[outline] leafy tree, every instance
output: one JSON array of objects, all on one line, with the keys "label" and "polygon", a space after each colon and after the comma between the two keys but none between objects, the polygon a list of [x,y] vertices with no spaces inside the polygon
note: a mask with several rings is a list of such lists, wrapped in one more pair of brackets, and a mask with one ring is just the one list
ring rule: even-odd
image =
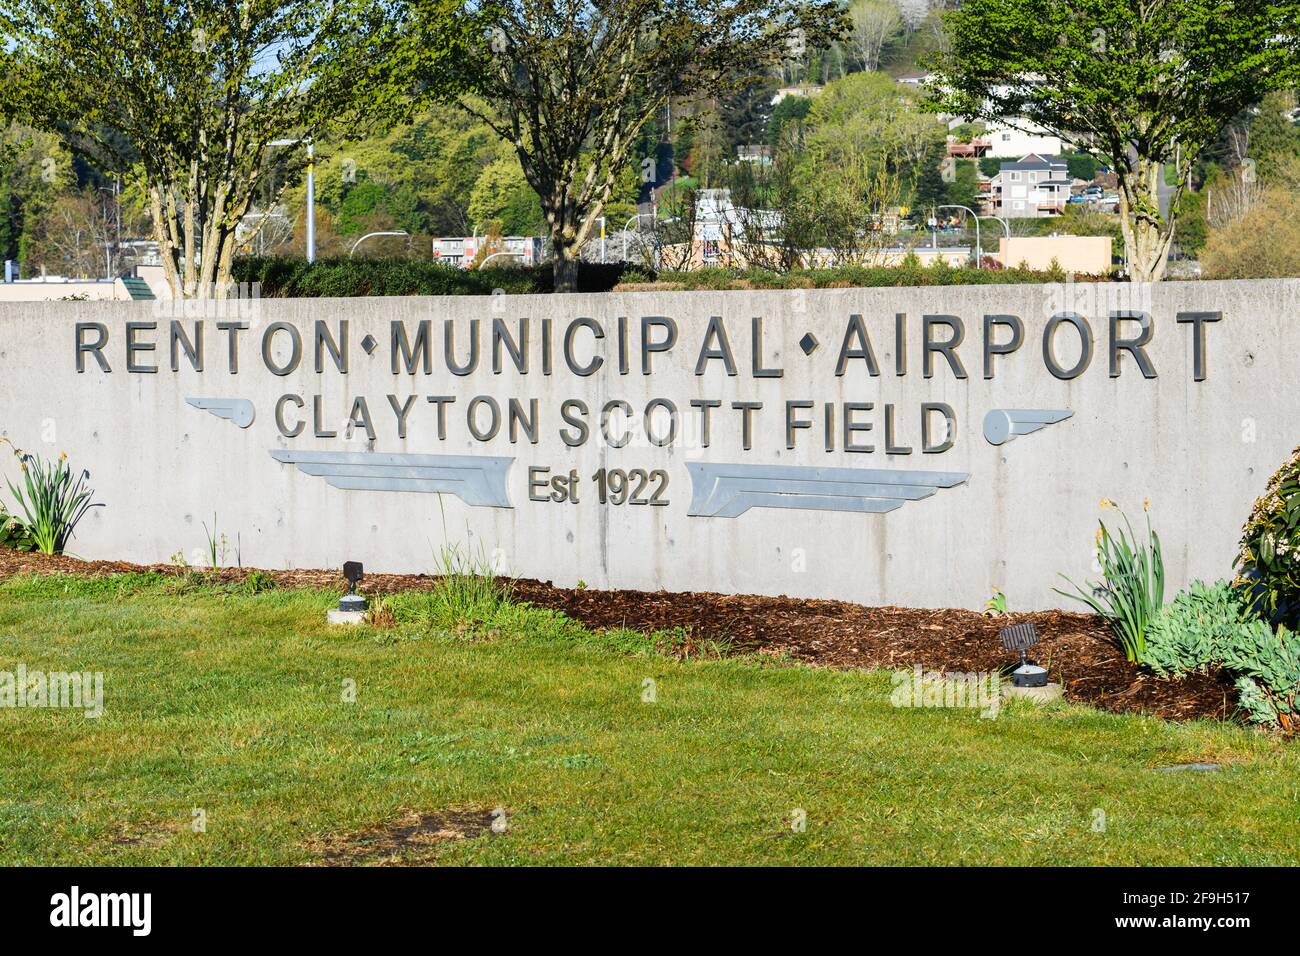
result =
[{"label": "leafy tree", "polygon": [[[1120,181],[1120,213],[1132,280],[1153,281],[1162,278],[1187,175],[1200,152],[1237,113],[1272,89],[1294,84],[1300,65],[1300,1],[1287,0],[1077,0],[969,0],[947,15],[949,49],[933,57],[933,108],[979,118],[1022,117],[1106,157]],[[1168,217],[1159,212],[1159,181],[1166,163],[1176,162],[1178,175]]]},{"label": "leafy tree", "polygon": [[828,85],[812,103],[805,133],[806,148],[822,155],[822,165],[829,170],[852,163],[864,155],[873,164],[889,162],[911,170],[915,179],[921,165],[932,160],[937,174],[937,152],[942,152],[946,139],[946,127],[935,118],[921,111],[919,99],[914,92],[883,73],[856,73]]},{"label": "leafy tree", "polygon": [[1283,174],[1289,162],[1300,155],[1300,125],[1293,119],[1297,106],[1295,92],[1288,90],[1278,90],[1267,95],[1253,111],[1249,129],[1249,158],[1255,162],[1257,175],[1264,182],[1275,181]]},{"label": "leafy tree", "polygon": [[1204,246],[1207,238],[1208,226],[1206,204],[1206,194],[1202,192],[1187,192],[1183,198],[1183,205],[1179,217],[1179,226],[1176,242],[1182,252],[1190,256],[1197,256]]},{"label": "leafy tree", "polygon": [[[356,0],[11,0],[0,13],[0,47],[6,51],[8,82],[0,92],[1,104],[38,127],[59,133],[69,146],[101,169],[135,177],[143,182],[168,281],[177,297],[223,297],[227,291],[238,226],[255,199],[274,140],[286,137],[320,139],[349,126],[390,87],[379,81],[377,43],[391,42],[395,27],[384,20],[379,7]],[[464,40],[464,29],[444,4],[439,17],[431,5],[427,12],[423,78],[432,91],[447,89],[446,76],[429,64]],[[282,151],[287,179],[304,166],[303,149]]]},{"label": "leafy tree", "polygon": [[113,224],[106,215],[98,191],[64,192],[54,199],[28,231],[24,262],[30,270],[42,266],[57,274],[78,277],[97,276],[106,269],[104,246],[114,240]]},{"label": "leafy tree", "polygon": [[768,128],[769,132],[768,139],[769,144],[775,146],[781,143],[788,137],[792,137],[796,140],[802,140],[802,127],[810,112],[813,102],[810,98],[795,96],[784,96],[773,109]]},{"label": "leafy tree", "polygon": [[365,180],[348,189],[340,206],[337,219],[337,225],[340,232],[345,235],[377,230],[390,230],[398,224],[387,208],[388,190],[381,183]]},{"label": "leafy tree", "polygon": [[720,97],[721,103],[720,115],[725,129],[731,157],[735,157],[735,147],[767,142],[767,134],[774,111],[771,101],[776,91],[775,83],[770,80],[760,80]]},{"label": "leafy tree", "polygon": [[496,222],[504,235],[534,234],[543,224],[540,204],[535,193],[529,185],[515,156],[506,156],[497,160],[483,170],[474,186],[470,196],[468,211],[476,232],[486,231],[488,222]]},{"label": "leafy tree", "polygon": [[918,172],[912,193],[911,205],[912,218],[918,221],[925,221],[937,206],[945,203],[948,195],[948,185],[944,180],[939,165],[939,155],[937,151],[931,155],[931,161],[924,163]]},{"label": "leafy tree", "polygon": [[728,146],[725,130],[715,107],[707,106],[696,111],[686,120],[693,132],[691,149],[684,162],[688,174],[699,181],[707,188],[716,185],[721,176],[727,160]]},{"label": "leafy tree", "polygon": [[1096,158],[1086,153],[1071,153],[1061,156],[1067,163],[1069,177],[1074,179],[1085,180],[1090,182],[1095,179],[1097,173],[1098,165]]},{"label": "leafy tree", "polygon": [[[603,213],[645,124],[660,114],[671,98],[689,98],[733,89],[806,46],[814,47],[839,30],[841,17],[836,0],[631,0],[610,4],[586,0],[500,0],[484,10],[491,22],[483,44],[467,68],[478,81],[484,105],[465,99],[462,105],[495,129],[515,150],[526,178],[539,195],[549,231],[557,291],[576,288],[577,255]],[[407,0],[416,17],[414,48],[437,39],[442,23],[422,17],[431,0]]]},{"label": "leafy tree", "polygon": [[965,206],[978,212],[979,208],[978,196],[979,192],[979,179],[978,170],[974,162],[967,160],[961,160],[956,163],[955,175],[953,181],[947,184],[946,200],[948,204]]},{"label": "leafy tree", "polygon": [[[13,123],[0,136],[0,154],[7,158],[0,171],[0,259],[17,259],[26,263],[34,231],[44,212],[48,210],[61,192],[76,184],[71,155],[57,137]],[[37,266],[35,261],[25,266],[29,271]]]}]

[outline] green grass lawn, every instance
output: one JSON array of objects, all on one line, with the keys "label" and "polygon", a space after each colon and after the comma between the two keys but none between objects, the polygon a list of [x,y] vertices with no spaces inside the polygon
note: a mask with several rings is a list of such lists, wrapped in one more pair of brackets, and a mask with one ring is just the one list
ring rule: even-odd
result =
[{"label": "green grass lawn", "polygon": [[[390,629],[326,627],[323,613],[337,595],[196,584],[146,575],[95,580],[49,577],[0,581],[0,669],[104,671],[106,708],[98,720],[67,710],[0,709],[0,864],[296,864],[312,862],[323,843],[423,812],[505,806],[509,831],[440,844],[424,861],[452,864],[1290,864],[1300,862],[1300,745],[1231,725],[1175,724],[1072,707],[1006,706],[995,720],[970,710],[894,708],[888,674],[815,670],[752,657],[678,659],[662,650],[682,643],[682,635],[593,634],[550,612],[408,594],[392,600],[400,625]],[[1216,773],[1158,772],[1156,767],[1196,759],[1224,763]],[[195,808],[205,811],[206,833],[190,827]],[[642,702],[647,677],[654,680],[658,701]],[[796,809],[807,814],[803,833],[790,826]],[[356,701],[343,702],[345,681],[355,681]]]}]

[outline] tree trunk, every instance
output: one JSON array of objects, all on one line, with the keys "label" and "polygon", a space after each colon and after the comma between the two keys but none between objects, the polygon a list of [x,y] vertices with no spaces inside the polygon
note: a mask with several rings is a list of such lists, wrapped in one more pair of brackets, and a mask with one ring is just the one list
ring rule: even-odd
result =
[{"label": "tree trunk", "polygon": [[553,283],[555,292],[578,292],[578,281],[579,261],[573,254],[574,250],[567,246],[556,244],[555,248],[555,257],[553,265]]},{"label": "tree trunk", "polygon": [[1137,156],[1128,168],[1118,167],[1120,194],[1120,217],[1130,280],[1134,282],[1156,282],[1163,278],[1172,241],[1175,210],[1171,207],[1168,217],[1160,215],[1159,204],[1160,179],[1164,173],[1163,163]]}]

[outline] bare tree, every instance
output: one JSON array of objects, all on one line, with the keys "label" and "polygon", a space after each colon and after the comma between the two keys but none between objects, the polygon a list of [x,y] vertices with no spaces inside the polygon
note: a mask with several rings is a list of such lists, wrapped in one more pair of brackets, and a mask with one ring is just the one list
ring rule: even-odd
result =
[{"label": "bare tree", "polygon": [[105,272],[107,255],[111,256],[112,228],[93,190],[65,193],[57,196],[41,214],[34,228],[27,257],[28,267],[76,278],[97,277]]},{"label": "bare tree", "polygon": [[664,191],[660,198],[657,217],[654,224],[654,238],[651,253],[657,261],[648,264],[652,267],[672,271],[688,270],[694,263],[699,220],[699,195],[695,185],[684,183],[680,185],[675,184]]},{"label": "bare tree", "polygon": [[896,0],[855,0],[849,11],[850,28],[848,39],[864,70],[874,70],[878,68],[884,47],[902,33],[903,19]]}]

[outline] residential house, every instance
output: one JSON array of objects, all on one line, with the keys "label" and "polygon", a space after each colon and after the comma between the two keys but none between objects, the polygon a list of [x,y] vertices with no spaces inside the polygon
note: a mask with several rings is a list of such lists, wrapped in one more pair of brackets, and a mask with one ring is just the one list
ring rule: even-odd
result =
[{"label": "residential house", "polygon": [[788,97],[813,98],[821,94],[824,88],[821,84],[810,83],[779,88],[771,100],[771,105],[776,106],[784,99]]},{"label": "residential house", "polygon": [[1066,161],[1057,157],[1046,157],[1031,153],[1014,162],[1002,162],[999,174],[991,178],[988,205],[989,214],[1006,218],[1045,218],[1063,213],[1071,193],[1071,182]]},{"label": "residential house", "polygon": [[989,143],[987,149],[981,154],[999,158],[1017,158],[1031,153],[1043,156],[1058,156],[1063,150],[1063,144],[1061,139],[1024,120],[1016,120],[1016,128],[1001,122],[988,124],[981,138]]}]

